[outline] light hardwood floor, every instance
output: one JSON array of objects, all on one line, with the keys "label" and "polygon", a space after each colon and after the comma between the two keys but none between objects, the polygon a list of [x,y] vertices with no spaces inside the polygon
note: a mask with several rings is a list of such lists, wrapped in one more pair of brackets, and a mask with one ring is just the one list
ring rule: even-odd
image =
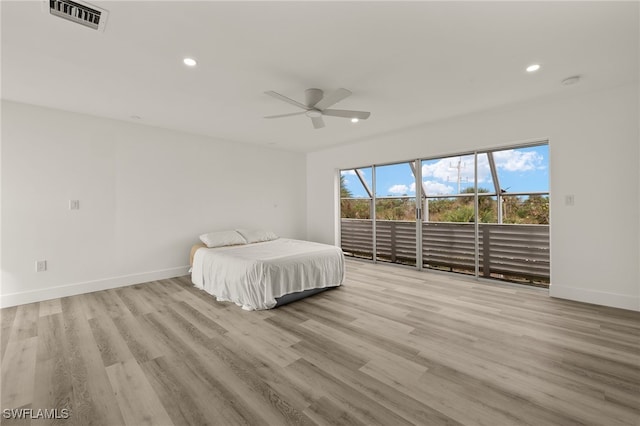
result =
[{"label": "light hardwood floor", "polygon": [[[548,298],[546,291],[488,284],[390,266],[348,261],[345,286],[271,311],[245,312],[235,305],[220,303],[191,285],[188,277],[158,281],[134,286],[2,309],[1,357],[2,363],[1,408],[70,409],[70,419],[57,422],[66,425],[237,425],[331,424],[432,425],[446,424],[489,425],[640,425],[640,313]],[[49,425],[45,419],[27,421],[0,419],[3,424]]]}]

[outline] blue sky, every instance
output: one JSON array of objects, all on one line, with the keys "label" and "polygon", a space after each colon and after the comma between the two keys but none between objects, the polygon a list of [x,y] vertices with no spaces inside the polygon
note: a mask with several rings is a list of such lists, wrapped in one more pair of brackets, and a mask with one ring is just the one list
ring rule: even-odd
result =
[{"label": "blue sky", "polygon": [[[549,185],[548,145],[497,151],[493,153],[501,188],[509,192],[548,191]],[[463,192],[465,188],[474,186],[474,155],[468,155],[422,161],[423,183],[430,195],[458,194],[458,187]],[[415,181],[408,163],[376,167],[376,196],[415,195]],[[479,154],[478,159],[478,186],[493,192],[493,184],[487,154]],[[367,194],[353,170],[343,170],[347,187],[355,197],[367,197]],[[372,173],[371,168],[361,169],[368,184],[372,187],[371,177]]]}]

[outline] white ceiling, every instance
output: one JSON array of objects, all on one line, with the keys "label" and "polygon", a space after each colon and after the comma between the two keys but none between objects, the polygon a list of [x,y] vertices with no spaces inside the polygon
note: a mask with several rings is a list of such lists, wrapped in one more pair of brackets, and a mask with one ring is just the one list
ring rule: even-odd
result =
[{"label": "white ceiling", "polygon": [[[280,2],[92,1],[110,12],[104,33],[95,31],[45,13],[40,1],[2,2],[2,98],[12,100],[238,141],[272,146],[276,148],[307,152],[434,120],[549,95],[564,96],[639,81],[639,2]],[[343,86],[354,94],[332,108],[372,111],[369,119],[353,125],[348,119],[325,117],[326,128],[315,130],[305,115],[266,121],[262,116],[294,112],[298,109],[262,93],[270,89],[303,102],[305,89],[314,87],[330,91]],[[575,74],[583,77],[579,85],[563,86],[560,81]],[[181,63],[185,56],[197,58],[198,67],[191,69]],[[524,67],[537,62],[543,67],[537,73],[527,74]]]}]

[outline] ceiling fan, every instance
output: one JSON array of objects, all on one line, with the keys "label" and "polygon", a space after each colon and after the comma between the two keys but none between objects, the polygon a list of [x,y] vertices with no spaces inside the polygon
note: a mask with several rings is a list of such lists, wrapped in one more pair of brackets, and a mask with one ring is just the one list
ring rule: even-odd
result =
[{"label": "ceiling fan", "polygon": [[286,117],[304,114],[310,118],[315,129],[321,128],[325,126],[322,116],[330,116],[348,118],[355,122],[362,119],[366,119],[370,116],[370,112],[348,110],[326,109],[349,96],[353,93],[345,88],[338,89],[325,96],[323,90],[314,88],[305,90],[305,104],[296,101],[278,93],[273,91],[265,91],[266,94],[303,109],[304,111],[286,114],[267,116],[263,117],[269,119]]}]

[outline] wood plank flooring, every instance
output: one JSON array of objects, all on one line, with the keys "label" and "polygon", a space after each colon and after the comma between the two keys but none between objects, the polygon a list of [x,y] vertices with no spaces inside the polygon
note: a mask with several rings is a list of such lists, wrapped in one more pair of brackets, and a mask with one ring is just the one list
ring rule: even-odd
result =
[{"label": "wood plank flooring", "polygon": [[1,409],[69,409],[69,419],[14,419],[0,418],[3,425],[283,425],[287,424],[384,425],[640,425],[640,313],[548,298],[546,291],[464,280],[457,277],[348,260],[345,286],[271,311],[247,312],[194,288],[187,277],[152,282],[134,286],[1,309]]}]

